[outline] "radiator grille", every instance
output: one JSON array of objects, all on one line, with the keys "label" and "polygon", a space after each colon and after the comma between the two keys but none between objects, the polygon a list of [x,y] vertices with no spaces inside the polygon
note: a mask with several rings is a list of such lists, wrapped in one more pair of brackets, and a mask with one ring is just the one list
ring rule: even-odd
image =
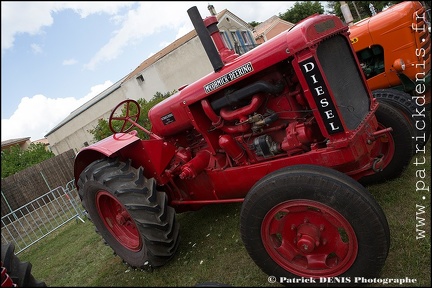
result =
[{"label": "radiator grille", "polygon": [[347,128],[351,130],[357,128],[369,111],[370,103],[368,92],[363,83],[361,73],[357,67],[356,62],[349,46],[347,39],[341,35],[337,35],[324,41],[318,46],[317,53],[321,66],[329,84],[329,87],[335,97],[336,105],[339,109],[342,117],[345,122]]}]

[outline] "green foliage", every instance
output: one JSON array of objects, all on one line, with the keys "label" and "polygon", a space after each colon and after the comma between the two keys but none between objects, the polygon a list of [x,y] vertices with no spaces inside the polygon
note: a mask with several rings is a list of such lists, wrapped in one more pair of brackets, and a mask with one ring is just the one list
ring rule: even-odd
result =
[{"label": "green foliage", "polygon": [[52,151],[47,151],[44,144],[40,143],[31,143],[27,150],[23,150],[17,145],[13,146],[1,152],[1,177],[4,178],[14,174],[31,166],[39,163],[50,158],[55,156]]},{"label": "green foliage", "polygon": [[287,10],[285,13],[279,13],[279,18],[282,18],[281,19],[295,24],[296,23],[303,19],[316,13],[320,14],[324,14],[324,9],[322,5],[319,1],[299,1],[301,2],[296,2],[292,8]]},{"label": "green foliage", "polygon": [[262,23],[262,22],[253,21],[251,22],[247,23],[253,27],[255,27]]},{"label": "green foliage", "polygon": [[93,134],[93,137],[94,141],[99,141],[107,137],[112,134],[109,127],[108,122],[107,120],[100,118],[99,120],[98,118],[98,123],[94,129],[91,129],[87,131],[92,134]]},{"label": "green foliage", "polygon": [[[372,4],[375,9],[376,13],[381,12],[385,7],[393,5],[403,1],[354,1],[346,1],[350,9],[354,22],[356,22],[362,19],[372,16],[371,9],[370,11],[369,5]],[[341,6],[340,1],[328,1],[329,13],[334,14],[340,18],[344,21],[345,20],[342,13],[340,8]]]},{"label": "green foliage", "polygon": [[[148,101],[142,98],[138,99],[137,101],[140,106],[140,116],[137,123],[149,131],[151,130],[151,124],[148,118],[148,113],[150,109],[158,103],[176,93],[175,89],[174,91],[163,94],[158,92]],[[109,126],[109,123],[107,119],[98,119],[98,123],[96,127],[87,131],[93,135],[94,141],[99,141],[113,134]],[[142,139],[149,139],[149,136],[143,131],[136,127],[131,130],[135,130],[138,132],[138,136]],[[117,131],[119,131],[124,121],[114,121],[112,124],[114,129]],[[137,113],[136,109],[133,107],[129,107],[129,115],[133,115]],[[126,116],[126,107],[123,107],[121,116]]]}]

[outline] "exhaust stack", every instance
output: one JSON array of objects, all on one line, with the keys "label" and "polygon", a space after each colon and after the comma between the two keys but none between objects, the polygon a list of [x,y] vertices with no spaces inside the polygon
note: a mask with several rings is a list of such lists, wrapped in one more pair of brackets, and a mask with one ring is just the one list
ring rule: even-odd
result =
[{"label": "exhaust stack", "polygon": [[216,16],[210,16],[203,20],[196,6],[194,6],[187,10],[187,11],[192,23],[212,65],[215,72],[217,72],[223,68],[224,64],[232,60],[238,56],[237,54],[225,47],[224,43],[218,29],[217,24],[218,22]]}]

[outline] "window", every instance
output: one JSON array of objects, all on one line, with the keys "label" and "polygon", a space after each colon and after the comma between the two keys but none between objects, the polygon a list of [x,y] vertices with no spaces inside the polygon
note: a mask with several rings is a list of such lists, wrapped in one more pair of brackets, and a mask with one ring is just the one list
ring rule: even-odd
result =
[{"label": "window", "polygon": [[245,45],[249,45],[253,44],[251,42],[247,31],[241,31],[241,35],[243,40],[245,44]]},{"label": "window", "polygon": [[233,37],[234,43],[238,43],[239,42],[237,36],[236,32],[234,31],[230,31],[231,35],[232,39]]},{"label": "window", "polygon": [[140,85],[144,83],[144,79],[143,75],[140,75],[136,77],[136,79],[138,83],[139,85],[140,83]]},{"label": "window", "polygon": [[227,32],[221,31],[220,33],[222,38],[225,45],[225,47],[227,47],[229,49],[233,49],[231,42],[228,37],[226,33]]}]

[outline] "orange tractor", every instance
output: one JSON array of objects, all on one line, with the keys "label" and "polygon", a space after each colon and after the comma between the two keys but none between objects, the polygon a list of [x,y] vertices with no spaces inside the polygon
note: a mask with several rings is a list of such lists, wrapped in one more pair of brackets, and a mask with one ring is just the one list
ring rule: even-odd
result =
[{"label": "orange tractor", "polygon": [[371,17],[362,20],[350,26],[350,38],[370,88],[374,96],[381,102],[385,101],[399,108],[405,113],[405,117],[410,119],[416,130],[416,144],[423,145],[428,141],[430,134],[431,83],[430,33],[428,27],[429,19],[427,19],[426,10],[419,1],[404,1],[389,8]]}]

